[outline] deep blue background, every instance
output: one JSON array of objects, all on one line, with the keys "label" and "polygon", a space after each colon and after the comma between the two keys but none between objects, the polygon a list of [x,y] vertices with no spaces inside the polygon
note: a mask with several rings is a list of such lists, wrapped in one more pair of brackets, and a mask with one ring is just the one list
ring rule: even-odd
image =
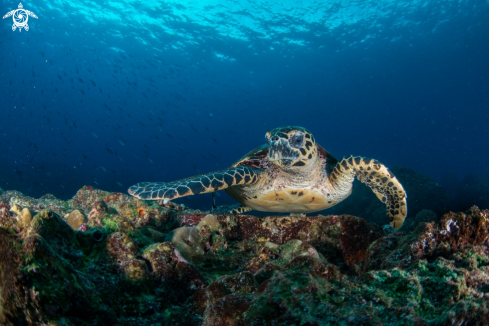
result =
[{"label": "deep blue background", "polygon": [[[262,144],[266,130],[287,124],[304,126],[313,132],[317,141],[338,158],[352,154],[375,158],[389,166],[408,166],[437,180],[447,173],[455,173],[459,179],[472,172],[489,174],[489,5],[487,1],[457,1],[293,2],[238,1],[234,2],[141,2],[41,1],[23,2],[24,8],[33,11],[40,19],[29,18],[30,31],[11,31],[12,17],[2,20],[0,26],[0,168],[0,188],[18,190],[36,198],[48,192],[66,200],[85,184],[106,190],[125,192],[130,185],[142,181],[169,181],[226,167],[252,149]],[[188,206],[209,208],[210,194],[183,199]],[[4,0],[0,7],[2,14],[17,8],[18,3]],[[232,202],[224,195],[218,198],[220,204]]]}]

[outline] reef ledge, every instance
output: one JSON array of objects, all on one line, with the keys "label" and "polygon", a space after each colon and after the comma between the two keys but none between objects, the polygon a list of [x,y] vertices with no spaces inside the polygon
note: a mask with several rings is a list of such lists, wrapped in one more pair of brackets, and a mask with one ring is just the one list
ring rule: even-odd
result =
[{"label": "reef ledge", "polygon": [[430,212],[417,213],[417,223],[411,228],[394,233],[352,215],[282,216],[256,217],[252,215],[233,215],[210,211],[193,210],[182,205],[142,201],[121,193],[111,193],[85,186],[70,200],[62,201],[49,194],[35,200],[16,191],[0,192],[0,325],[330,325],[485,325],[489,323],[489,211],[473,207],[465,212],[449,212],[428,223]]}]

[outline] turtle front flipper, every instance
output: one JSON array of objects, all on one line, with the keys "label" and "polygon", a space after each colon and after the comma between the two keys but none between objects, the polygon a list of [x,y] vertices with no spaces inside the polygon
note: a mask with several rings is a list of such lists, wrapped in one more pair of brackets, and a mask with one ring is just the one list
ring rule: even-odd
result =
[{"label": "turtle front flipper", "polygon": [[240,166],[218,171],[212,173],[199,175],[184,179],[168,183],[158,182],[142,182],[130,187],[128,190],[129,194],[141,199],[148,200],[156,200],[163,199],[165,203],[170,200],[186,196],[194,195],[218,191],[232,186],[248,184],[253,184],[257,182],[262,171],[261,169],[257,169],[246,166]]},{"label": "turtle front flipper", "polygon": [[11,16],[15,13],[16,10],[13,10],[9,12],[3,16],[3,19],[7,18]]},{"label": "turtle front flipper", "polygon": [[236,204],[232,205],[226,205],[220,206],[212,210],[216,213],[218,214],[237,215],[243,214],[252,210],[252,208],[245,206],[242,204]]},{"label": "turtle front flipper", "polygon": [[407,214],[407,204],[406,200],[407,196],[401,184],[388,168],[376,160],[350,156],[339,161],[332,171],[329,178],[333,185],[340,188],[344,185],[350,186],[355,176],[362,182],[371,188],[372,190],[381,201],[386,204],[390,225],[395,229],[399,229],[402,225]]}]

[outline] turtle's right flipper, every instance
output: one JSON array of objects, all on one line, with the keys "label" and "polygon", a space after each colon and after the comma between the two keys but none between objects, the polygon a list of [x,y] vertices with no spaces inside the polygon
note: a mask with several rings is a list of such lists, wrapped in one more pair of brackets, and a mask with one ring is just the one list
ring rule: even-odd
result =
[{"label": "turtle's right flipper", "polygon": [[3,19],[7,18],[13,15],[13,13],[17,10],[13,10],[7,13],[7,14],[3,16]]},{"label": "turtle's right flipper", "polygon": [[218,206],[217,208],[213,209],[213,213],[220,214],[231,215],[229,214],[235,215],[239,215],[252,210],[252,208],[245,206],[241,204],[234,204],[232,205],[228,205]]},{"label": "turtle's right flipper", "polygon": [[229,187],[237,185],[252,184],[256,183],[262,170],[251,168],[247,166],[240,166],[205,174],[199,175],[184,179],[168,183],[158,182],[142,182],[130,187],[128,190],[129,194],[141,199],[148,200],[156,200],[163,199],[165,203],[170,200],[182,197],[212,192],[225,189]]},{"label": "turtle's right flipper", "polygon": [[244,214],[242,213],[248,212],[252,210],[252,208],[242,205],[239,206],[231,210],[231,213],[234,214]]}]

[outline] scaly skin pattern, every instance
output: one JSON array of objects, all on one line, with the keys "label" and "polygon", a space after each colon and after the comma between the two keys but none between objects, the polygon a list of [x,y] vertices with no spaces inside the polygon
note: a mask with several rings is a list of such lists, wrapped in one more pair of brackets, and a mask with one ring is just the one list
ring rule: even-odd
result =
[{"label": "scaly skin pattern", "polygon": [[130,187],[128,191],[130,195],[132,195],[140,199],[153,200],[163,199],[166,202],[173,199],[193,195],[219,191],[233,186],[245,184],[252,184],[256,182],[261,174],[260,170],[247,167],[248,166],[240,166],[218,171],[213,173],[200,175],[168,183],[158,182],[142,182]]},{"label": "scaly skin pattern", "polygon": [[250,152],[228,169],[167,183],[157,182],[147,182],[139,183],[129,188],[129,193],[137,198],[153,200],[162,199],[166,202],[180,197],[223,190],[244,206],[233,213],[240,213],[251,209],[269,212],[310,213],[330,208],[351,195],[353,181],[355,177],[370,187],[380,200],[386,204],[390,225],[395,229],[401,228],[407,213],[406,194],[402,186],[393,174],[383,165],[376,160],[359,157],[348,157],[339,162],[323,148],[315,143],[315,139],[307,129],[301,127],[288,126],[274,129],[266,133],[267,144],[261,146]]},{"label": "scaly skin pattern", "polygon": [[371,188],[372,190],[381,201],[386,204],[390,225],[395,229],[399,229],[402,225],[407,214],[407,196],[401,184],[388,168],[376,160],[350,156],[340,161],[335,167],[331,173],[329,178],[338,193],[350,193],[352,184],[354,177]]}]

